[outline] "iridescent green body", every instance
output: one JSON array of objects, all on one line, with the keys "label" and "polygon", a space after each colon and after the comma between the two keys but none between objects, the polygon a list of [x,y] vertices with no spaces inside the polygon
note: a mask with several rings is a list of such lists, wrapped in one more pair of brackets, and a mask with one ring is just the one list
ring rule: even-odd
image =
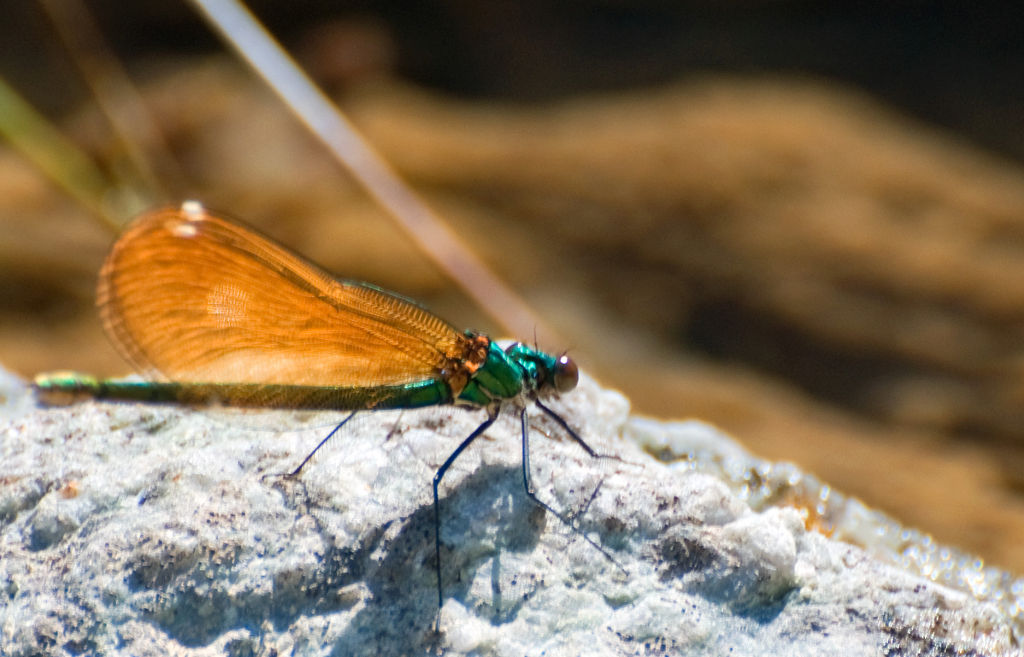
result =
[{"label": "iridescent green body", "polygon": [[492,341],[484,362],[455,398],[443,372],[434,378],[397,385],[358,387],[236,383],[125,381],[103,379],[72,372],[44,373],[36,378],[35,386],[41,398],[50,403],[65,403],[84,397],[106,400],[142,401],[152,403],[318,410],[407,409],[452,403],[484,408],[496,401],[514,398],[526,390],[535,391],[545,383],[552,381],[560,359],[520,343],[513,344],[505,351]]}]

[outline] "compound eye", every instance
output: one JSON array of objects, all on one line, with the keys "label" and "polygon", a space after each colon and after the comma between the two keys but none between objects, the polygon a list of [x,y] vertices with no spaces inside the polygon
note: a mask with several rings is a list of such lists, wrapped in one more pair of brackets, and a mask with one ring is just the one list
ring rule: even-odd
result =
[{"label": "compound eye", "polygon": [[553,382],[555,389],[559,392],[567,392],[575,388],[578,382],[579,376],[578,369],[574,361],[567,356],[563,355],[558,358],[556,362],[553,378]]}]

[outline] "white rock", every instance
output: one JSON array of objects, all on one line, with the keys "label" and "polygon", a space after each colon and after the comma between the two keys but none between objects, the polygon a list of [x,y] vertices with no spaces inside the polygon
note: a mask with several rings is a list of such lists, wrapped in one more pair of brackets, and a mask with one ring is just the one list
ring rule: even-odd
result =
[{"label": "white rock", "polygon": [[[802,655],[957,654],[1020,655],[1021,614],[914,574],[860,549],[808,530],[798,508],[765,504],[765,484],[749,484],[766,473],[792,481],[798,470],[755,462],[736,443],[706,425],[629,418],[627,401],[584,378],[577,390],[552,403],[597,451],[622,459],[592,459],[540,413],[532,413],[531,461],[536,492],[612,555],[615,563],[525,497],[522,482],[518,425],[509,414],[460,457],[442,484],[441,530],[444,594],[440,636],[433,633],[436,609],[431,478],[452,449],[482,420],[482,412],[453,408],[359,414],[293,482],[275,476],[293,469],[329,428],[327,417],[296,414],[222,414],[163,406],[87,403],[68,408],[34,409],[22,384],[0,376],[6,397],[0,434],[0,655],[415,655],[442,651],[447,655]],[[695,456],[669,465],[651,457],[639,444],[655,453]]]}]

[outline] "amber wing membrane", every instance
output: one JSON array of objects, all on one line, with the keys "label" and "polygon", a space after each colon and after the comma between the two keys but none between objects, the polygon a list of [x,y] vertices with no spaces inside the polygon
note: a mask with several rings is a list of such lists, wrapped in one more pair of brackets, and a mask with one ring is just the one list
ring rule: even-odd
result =
[{"label": "amber wing membrane", "polygon": [[447,323],[413,303],[370,286],[338,280],[307,261],[249,229],[193,206],[152,211],[139,217],[116,242],[101,271],[98,287],[98,303],[105,328],[123,355],[143,373],[153,378],[181,381],[331,386],[374,386],[403,384],[440,376],[440,371],[463,356],[467,338]]}]

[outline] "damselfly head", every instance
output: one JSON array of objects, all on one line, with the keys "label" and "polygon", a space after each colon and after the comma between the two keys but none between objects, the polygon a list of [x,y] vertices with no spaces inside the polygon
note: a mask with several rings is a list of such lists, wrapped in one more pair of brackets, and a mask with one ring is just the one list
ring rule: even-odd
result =
[{"label": "damselfly head", "polygon": [[558,392],[568,392],[575,388],[579,379],[578,369],[574,361],[564,354],[556,357],[524,344],[516,342],[506,348],[505,353],[523,372],[525,378],[529,380],[529,387],[534,391],[551,388]]},{"label": "damselfly head", "polygon": [[553,373],[553,382],[555,389],[559,392],[568,392],[575,388],[578,382],[579,376],[578,369],[574,361],[566,355],[562,354],[556,361]]}]

